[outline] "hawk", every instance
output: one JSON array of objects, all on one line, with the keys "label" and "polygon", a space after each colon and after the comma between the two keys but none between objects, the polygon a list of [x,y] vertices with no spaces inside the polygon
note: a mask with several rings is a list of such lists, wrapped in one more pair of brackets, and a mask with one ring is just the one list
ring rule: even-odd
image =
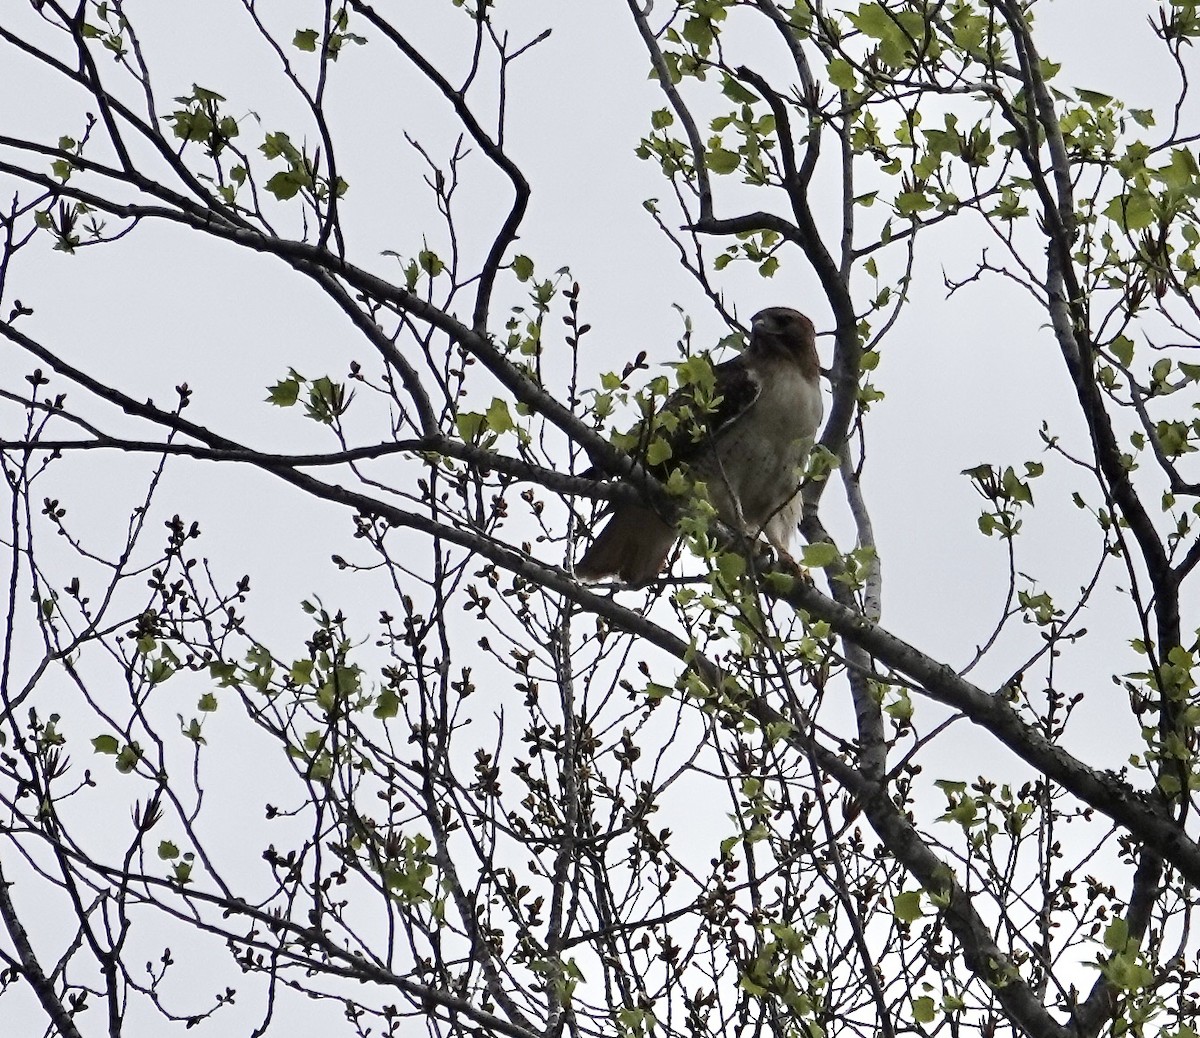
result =
[{"label": "hawk", "polygon": [[[808,317],[789,307],[770,307],[753,316],[749,345],[739,357],[714,367],[715,384],[708,405],[698,407],[694,388],[679,389],[667,400],[655,424],[670,451],[666,460],[645,467],[663,480],[678,464],[685,463],[693,478],[706,483],[709,498],[722,522],[756,537],[762,533],[774,548],[786,555],[803,513],[799,487],[806,461],[823,415],[814,327]],[[606,525],[575,566],[576,577],[589,581],[615,575],[631,586],[648,583],[658,576],[677,537],[677,531],[648,506],[620,502]]]}]

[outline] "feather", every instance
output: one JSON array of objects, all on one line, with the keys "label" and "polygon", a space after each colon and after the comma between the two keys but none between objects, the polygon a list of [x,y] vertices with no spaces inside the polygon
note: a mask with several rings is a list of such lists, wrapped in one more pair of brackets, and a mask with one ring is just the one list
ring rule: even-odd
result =
[{"label": "feather", "polygon": [[614,574],[627,584],[640,585],[648,583],[658,576],[677,537],[676,531],[649,508],[633,504],[621,504],[616,509],[607,524],[575,566],[575,575],[582,580],[595,580]]},{"label": "feather", "polygon": [[[812,323],[796,310],[778,307],[759,312],[753,320],[750,344],[741,356],[716,366],[711,392],[706,395],[693,386],[683,387],[668,398],[654,423],[642,423],[642,457],[652,437],[668,446],[667,456],[646,469],[663,480],[681,463],[708,486],[709,497],[722,520],[757,537],[761,532],[780,552],[787,552],[803,511],[799,491],[804,464],[816,434],[823,412],[819,381],[819,366]],[[629,584],[645,584],[659,575],[677,535],[675,530],[646,506],[622,504],[577,564],[575,574],[588,581],[614,575]]]}]

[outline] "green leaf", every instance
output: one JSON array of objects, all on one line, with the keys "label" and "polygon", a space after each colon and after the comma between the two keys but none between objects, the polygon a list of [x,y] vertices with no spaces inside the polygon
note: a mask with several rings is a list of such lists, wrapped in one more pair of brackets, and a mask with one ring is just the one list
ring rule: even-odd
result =
[{"label": "green leaf", "polygon": [[902,922],[911,923],[922,916],[920,902],[923,891],[917,890],[903,892],[895,897],[893,903],[893,909],[895,917]]},{"label": "green leaf", "polygon": [[715,386],[715,374],[710,360],[705,356],[696,354],[675,365],[676,379],[680,386],[691,386],[698,387],[705,393],[711,392]]},{"label": "green leaf", "polygon": [[1183,422],[1163,420],[1156,423],[1155,429],[1156,437],[1164,453],[1170,458],[1178,457],[1183,454],[1192,452],[1196,449],[1189,441],[1190,427]]},{"label": "green leaf", "polygon": [[293,169],[277,172],[265,184],[266,190],[281,201],[287,201],[294,197],[303,187],[308,186],[309,178],[300,171]]},{"label": "green leaf", "polygon": [[[200,103],[212,105],[226,101],[226,97],[214,91],[202,87],[194,83],[192,90],[192,97]],[[179,101],[186,101],[186,98],[180,98]]]},{"label": "green leaf", "polygon": [[863,3],[857,13],[851,16],[852,23],[865,34],[877,40],[884,40],[897,32],[897,26],[886,9],[879,3]]},{"label": "green leaf", "polygon": [[978,803],[973,797],[963,796],[952,809],[939,819],[953,821],[964,827],[970,827],[978,815]]},{"label": "green leaf", "polygon": [[759,100],[759,97],[730,76],[726,75],[723,77],[722,94],[739,104],[751,104]]},{"label": "green leaf", "polygon": [[676,468],[671,471],[664,484],[668,494],[675,496],[682,496],[690,492],[692,488],[688,479],[680,469]]},{"label": "green leaf", "polygon": [[[923,16],[914,11],[890,11],[879,3],[863,3],[856,14],[849,14],[849,20],[866,35],[878,41],[880,60],[896,68],[902,67],[913,50],[913,41],[933,43],[927,36]],[[937,48],[930,45],[929,56],[933,56]]]},{"label": "green leaf", "polygon": [[1127,921],[1120,917],[1114,917],[1105,929],[1104,938],[1105,947],[1113,952],[1119,953],[1125,951],[1129,944],[1129,933]]},{"label": "green leaf", "polygon": [[124,775],[133,771],[137,764],[142,759],[143,753],[139,744],[135,742],[124,747],[117,755],[115,763],[117,770]]},{"label": "green leaf", "polygon": [[789,574],[777,571],[773,571],[766,574],[765,578],[765,582],[768,588],[777,593],[786,595],[792,591],[796,584],[796,579]]},{"label": "green leaf", "polygon": [[486,411],[485,416],[488,426],[493,432],[500,434],[512,430],[514,426],[506,401],[495,397]]},{"label": "green leaf", "polygon": [[174,135],[180,140],[202,141],[208,139],[212,135],[213,124],[211,119],[206,113],[199,111],[179,110],[167,117],[168,121],[172,122]]},{"label": "green leaf", "polygon": [[901,192],[896,199],[896,210],[902,215],[912,215],[934,208],[935,202],[922,192],[917,191]]},{"label": "green leaf", "polygon": [[856,75],[852,65],[843,58],[834,58],[828,64],[828,79],[833,86],[843,90],[854,90],[857,85]]},{"label": "green leaf", "polygon": [[100,753],[108,755],[117,755],[119,748],[119,743],[117,739],[110,735],[101,735],[92,739],[91,742],[96,753]]},{"label": "green leaf", "polygon": [[158,856],[161,860],[173,860],[179,856],[179,848],[172,842],[168,840],[164,840],[160,842],[157,850]]},{"label": "green leaf", "polygon": [[1001,480],[1002,487],[1006,496],[1013,502],[1029,504],[1033,504],[1032,492],[1028,484],[1020,480],[1011,466],[1005,468]]},{"label": "green leaf", "polygon": [[1117,361],[1123,366],[1128,367],[1132,361],[1134,350],[1134,345],[1133,341],[1123,334],[1117,336],[1110,345],[1109,349],[1112,353]]},{"label": "green leaf", "polygon": [[733,173],[738,167],[740,163],[740,156],[736,153],[720,147],[715,147],[708,150],[705,157],[705,163],[708,168],[718,175],[727,175]]},{"label": "green leaf", "polygon": [[824,568],[841,559],[840,553],[834,544],[827,542],[816,542],[804,546],[801,553],[801,563],[808,568]]},{"label": "green leaf", "polygon": [[1080,88],[1076,88],[1075,92],[1080,99],[1093,107],[1102,107],[1111,104],[1113,100],[1112,96],[1096,91]]},{"label": "green leaf", "polygon": [[475,441],[483,427],[484,415],[480,413],[470,412],[460,412],[455,419],[455,423],[461,438],[464,442],[471,443]]},{"label": "green leaf", "polygon": [[683,39],[695,46],[701,57],[707,55],[715,39],[715,30],[708,17],[691,17],[685,22],[682,32]]},{"label": "green leaf", "polygon": [[176,671],[174,666],[166,659],[157,659],[150,662],[146,670],[146,678],[152,684],[158,684],[164,682],[174,675]]},{"label": "green leaf", "polygon": [[673,692],[670,687],[651,682],[645,687],[645,694],[650,701],[656,702],[669,696]]},{"label": "green leaf", "polygon": [[389,688],[385,688],[378,694],[372,714],[376,719],[389,719],[397,716],[400,701],[395,691]]},{"label": "green leaf", "polygon": [[418,254],[418,262],[421,268],[431,277],[435,277],[445,270],[445,265],[441,259],[432,250],[421,250]]},{"label": "green leaf", "polygon": [[317,48],[318,32],[312,28],[305,30],[297,30],[293,40],[293,44],[297,49],[307,52],[315,52]]},{"label": "green leaf", "polygon": [[922,996],[913,1000],[912,1005],[912,1011],[915,1022],[922,1024],[927,1024],[933,1022],[935,1015],[935,1009],[934,1000],[928,996]]},{"label": "green leaf", "polygon": [[655,437],[649,444],[646,455],[646,463],[650,466],[656,466],[661,464],[672,457],[673,452],[670,444],[662,437]]},{"label": "green leaf", "polygon": [[1113,199],[1104,211],[1104,215],[1119,225],[1123,230],[1130,231],[1144,230],[1154,222],[1154,212],[1152,198],[1149,192],[1139,188]]},{"label": "green leaf", "polygon": [[202,695],[198,702],[198,708],[201,712],[210,713],[215,712],[218,708],[218,701],[216,697],[213,693],[209,692]]},{"label": "green leaf", "polygon": [[1187,148],[1177,148],[1172,150],[1170,164],[1159,172],[1163,182],[1170,188],[1177,191],[1187,191],[1200,173],[1195,158]]},{"label": "green leaf", "polygon": [[675,120],[673,113],[667,109],[659,109],[651,113],[651,124],[654,129],[664,129],[672,125]]},{"label": "green leaf", "polygon": [[884,709],[887,714],[898,722],[904,723],[911,720],[914,708],[911,700],[906,691],[901,690],[895,700],[887,705]]},{"label": "green leaf", "polygon": [[528,281],[532,278],[534,271],[534,263],[528,256],[522,255],[518,255],[513,258],[512,268],[518,280],[523,283]]},{"label": "green leaf", "polygon": [[259,149],[267,159],[272,159],[283,156],[291,165],[299,164],[301,160],[300,153],[291,142],[288,134],[280,131],[268,133]]},{"label": "green leaf", "polygon": [[728,586],[735,584],[744,574],[746,570],[746,561],[738,554],[726,552],[719,555],[716,560],[718,572],[724,583]]},{"label": "green leaf", "polygon": [[291,407],[297,402],[300,388],[300,378],[294,374],[290,377],[278,382],[273,386],[269,387],[267,401],[278,407]]}]

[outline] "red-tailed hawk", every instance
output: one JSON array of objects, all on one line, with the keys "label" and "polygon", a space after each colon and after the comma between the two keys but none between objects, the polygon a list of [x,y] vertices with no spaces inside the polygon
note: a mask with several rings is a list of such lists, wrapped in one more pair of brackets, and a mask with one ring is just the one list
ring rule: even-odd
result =
[{"label": "red-tailed hawk", "polygon": [[[683,462],[694,479],[706,483],[709,498],[723,522],[756,537],[761,533],[779,551],[787,555],[803,512],[798,486],[823,413],[814,327],[806,316],[788,307],[770,307],[753,316],[749,346],[739,357],[714,367],[715,383],[708,408],[696,407],[696,391],[685,387],[667,399],[656,425],[671,451],[668,459],[645,467],[662,479]],[[577,578],[592,580],[614,575],[630,585],[644,584],[659,576],[678,533],[651,508],[623,502],[574,568]]]}]

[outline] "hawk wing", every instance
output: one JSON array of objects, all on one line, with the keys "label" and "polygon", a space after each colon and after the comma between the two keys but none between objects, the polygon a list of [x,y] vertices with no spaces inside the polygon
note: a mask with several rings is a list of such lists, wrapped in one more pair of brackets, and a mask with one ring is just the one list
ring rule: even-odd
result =
[{"label": "hawk wing", "polygon": [[[655,477],[665,481],[673,469],[682,463],[702,468],[706,460],[715,457],[717,444],[753,410],[763,391],[762,383],[744,356],[714,366],[712,386],[685,386],[671,395],[652,419],[646,421],[634,432],[638,439],[631,451]],[[677,537],[677,531],[652,509],[640,504],[618,504],[610,519],[576,565],[576,576],[592,580],[613,573],[632,586],[648,583],[659,574]]]},{"label": "hawk wing", "polygon": [[[691,464],[713,449],[714,442],[750,411],[761,396],[762,385],[751,366],[740,356],[713,367],[714,383],[706,393],[704,385],[682,387],[669,397],[652,422],[644,423],[639,433],[639,444],[635,454],[658,479],[666,479],[672,469],[681,463]],[[661,454],[663,448],[653,449],[655,439],[663,441],[670,452],[665,458],[648,461],[648,455]]]},{"label": "hawk wing", "polygon": [[[700,378],[672,394],[658,412],[615,441],[662,481],[680,464],[708,487],[709,499],[723,521],[756,536],[762,534],[785,555],[803,512],[798,491],[804,464],[821,418],[820,372],[813,325],[805,315],[784,306],[760,311],[752,320],[750,341],[745,354],[708,371],[699,371]],[[676,539],[676,529],[645,505],[625,501],[614,508],[612,516],[576,564],[575,574],[585,581],[615,574],[628,584],[646,584],[659,574]]]}]

